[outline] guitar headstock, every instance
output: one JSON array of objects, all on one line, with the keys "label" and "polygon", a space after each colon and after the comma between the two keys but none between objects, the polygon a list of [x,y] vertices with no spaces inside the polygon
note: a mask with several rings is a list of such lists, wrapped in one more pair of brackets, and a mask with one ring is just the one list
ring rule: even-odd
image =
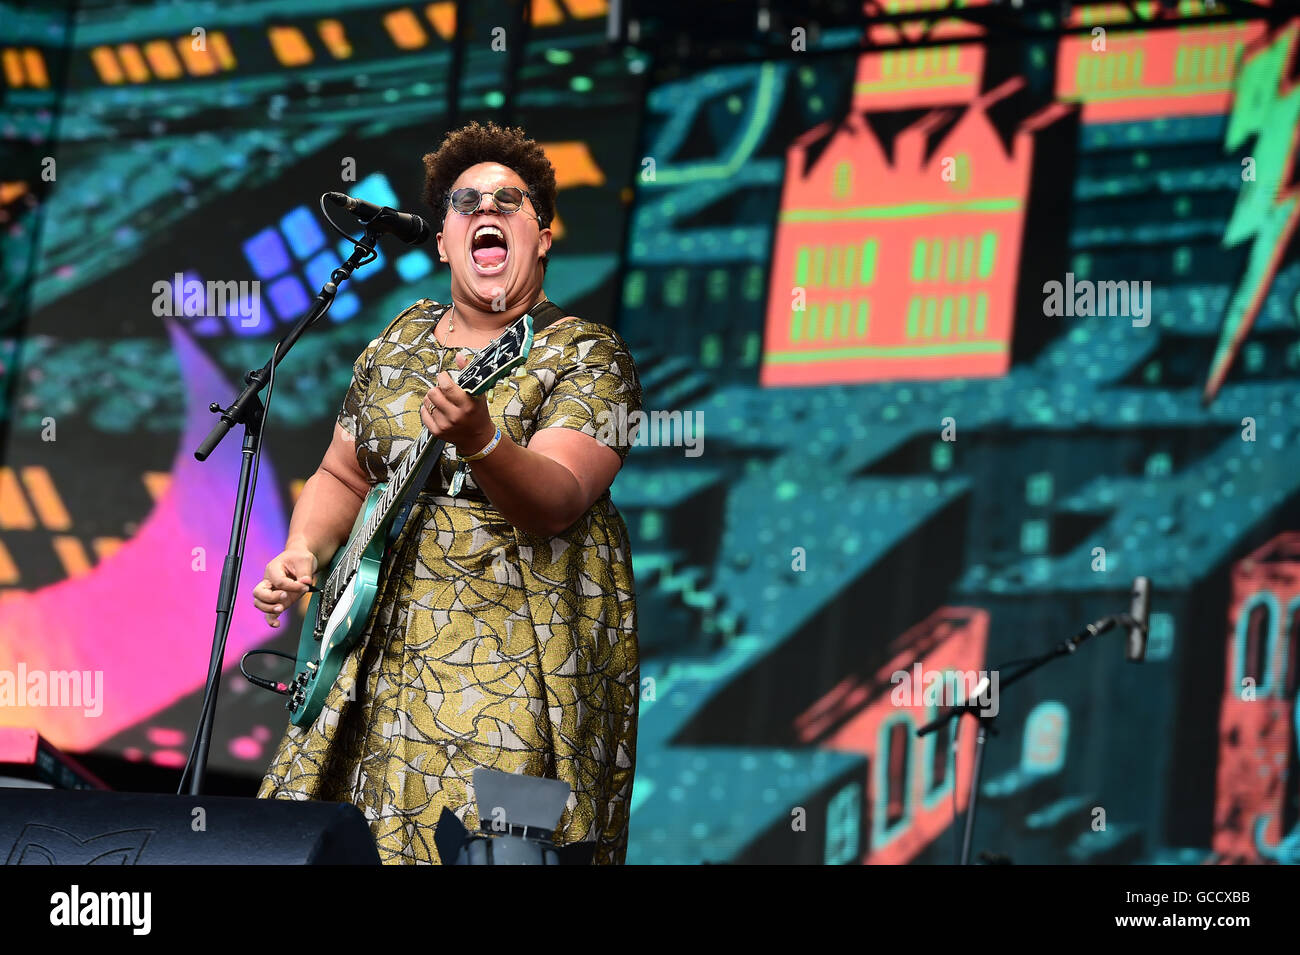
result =
[{"label": "guitar headstock", "polygon": [[477,395],[486,391],[520,365],[526,361],[533,342],[533,325],[532,316],[526,313],[513,323],[495,340],[485,347],[455,376],[460,387],[468,393]]}]

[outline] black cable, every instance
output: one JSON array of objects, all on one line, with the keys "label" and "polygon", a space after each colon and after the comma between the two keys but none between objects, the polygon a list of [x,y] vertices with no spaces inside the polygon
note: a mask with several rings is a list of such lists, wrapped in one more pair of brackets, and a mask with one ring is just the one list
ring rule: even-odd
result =
[{"label": "black cable", "polygon": [[251,657],[259,655],[274,655],[296,664],[296,657],[278,650],[267,648],[256,648],[246,652],[240,659],[239,667],[241,675],[248,681],[263,688],[282,695],[289,696],[288,685],[280,681],[274,681],[249,673],[245,667],[246,661]]},{"label": "black cable", "polygon": [[[360,241],[349,234],[338,225],[332,218],[325,204],[325,194],[322,194],[319,201],[321,213],[331,228],[342,237],[353,243],[356,248],[361,246]],[[369,256],[359,261],[355,267],[358,268],[373,261],[377,258],[377,253],[373,248],[368,250]]]}]

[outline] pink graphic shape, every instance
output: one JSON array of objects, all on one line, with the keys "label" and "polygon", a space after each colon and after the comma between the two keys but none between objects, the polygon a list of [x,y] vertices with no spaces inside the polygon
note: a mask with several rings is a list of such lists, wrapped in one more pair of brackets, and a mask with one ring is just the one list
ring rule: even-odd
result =
[{"label": "pink graphic shape", "polygon": [[[0,596],[0,669],[16,674],[21,662],[27,671],[101,671],[104,698],[100,715],[87,715],[85,707],[0,707],[0,726],[32,726],[59,748],[85,751],[203,687],[209,662],[222,561],[228,547],[233,501],[241,457],[242,429],[234,429],[204,464],[192,455],[217,418],[206,409],[210,400],[228,406],[237,392],[177,325],[167,322],[188,398],[186,425],[171,471],[172,481],[136,534],[90,573],[33,591]],[[272,633],[247,596],[261,577],[267,560],[282,549],[287,527],[273,468],[264,453],[249,528],[245,559],[236,593],[224,661],[228,671],[245,651],[264,643]]]}]

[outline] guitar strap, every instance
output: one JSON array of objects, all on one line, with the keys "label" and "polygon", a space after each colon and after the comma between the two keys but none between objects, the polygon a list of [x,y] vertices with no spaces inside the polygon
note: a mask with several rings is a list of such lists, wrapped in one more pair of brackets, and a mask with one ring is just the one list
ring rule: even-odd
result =
[{"label": "guitar strap", "polygon": [[[404,499],[399,503],[387,537],[387,545],[391,546],[398,538],[414,506],[416,497],[422,492],[433,470],[442,457],[442,442],[439,438],[439,446],[426,455]],[[532,317],[534,335],[565,316],[566,311],[545,298],[526,313]],[[451,305],[445,305],[442,309],[444,313]]]},{"label": "guitar strap", "polygon": [[567,315],[564,309],[556,305],[547,298],[533,306],[529,313],[534,318],[533,327],[534,333],[539,332]]}]

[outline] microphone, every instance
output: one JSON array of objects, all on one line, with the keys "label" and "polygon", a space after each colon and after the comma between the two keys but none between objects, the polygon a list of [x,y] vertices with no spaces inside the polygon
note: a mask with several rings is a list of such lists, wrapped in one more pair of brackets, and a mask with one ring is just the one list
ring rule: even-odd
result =
[{"label": "microphone", "polygon": [[1130,610],[1124,622],[1128,629],[1126,659],[1130,662],[1144,662],[1149,624],[1151,589],[1151,580],[1143,575],[1134,579],[1130,595],[1131,599]]},{"label": "microphone", "polygon": [[396,238],[409,245],[418,245],[428,240],[431,230],[425,220],[417,215],[398,211],[387,207],[383,207],[336,192],[327,192],[325,199],[352,212],[360,221],[378,232],[391,234]]}]

